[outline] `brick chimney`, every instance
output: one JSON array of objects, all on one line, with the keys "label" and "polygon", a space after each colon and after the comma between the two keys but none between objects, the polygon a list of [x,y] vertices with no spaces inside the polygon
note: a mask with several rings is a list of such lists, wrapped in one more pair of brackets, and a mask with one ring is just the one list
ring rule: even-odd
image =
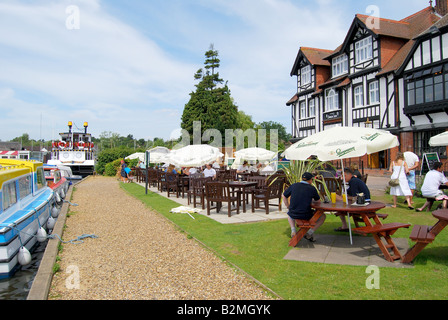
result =
[{"label": "brick chimney", "polygon": [[448,12],[448,0],[438,0],[434,1],[436,2],[435,8],[436,12],[442,16],[446,15]]}]

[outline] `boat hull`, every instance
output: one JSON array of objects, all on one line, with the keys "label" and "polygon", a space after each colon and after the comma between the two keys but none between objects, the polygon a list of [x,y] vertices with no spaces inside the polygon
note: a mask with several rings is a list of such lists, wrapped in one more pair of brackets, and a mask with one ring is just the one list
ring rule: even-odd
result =
[{"label": "boat hull", "polygon": [[[0,224],[0,279],[8,278],[14,275],[20,266],[18,262],[18,252],[22,245],[31,252],[37,242],[36,236],[37,232],[41,226],[46,229],[47,222],[51,214],[51,210],[55,204],[53,191],[49,188],[45,192],[39,195],[39,199],[34,202],[28,207],[17,212],[7,220]],[[38,206],[34,206],[37,202]]]}]

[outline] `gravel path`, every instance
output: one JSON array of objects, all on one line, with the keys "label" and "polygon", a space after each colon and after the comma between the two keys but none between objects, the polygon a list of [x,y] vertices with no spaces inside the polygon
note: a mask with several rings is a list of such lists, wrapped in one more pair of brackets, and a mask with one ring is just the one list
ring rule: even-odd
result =
[{"label": "gravel path", "polygon": [[147,299],[168,300],[249,299],[273,299],[259,287],[235,269],[230,267],[209,251],[179,231],[163,217],[153,212],[120,188],[116,178],[91,177],[76,186],[72,201],[80,206],[71,207],[72,215],[67,218],[63,239],[67,241],[84,234],[96,234],[98,239],[85,239],[83,244],[64,244],[61,254],[60,270],[53,278],[49,298],[68,300],[98,300],[115,299],[142,300]]}]

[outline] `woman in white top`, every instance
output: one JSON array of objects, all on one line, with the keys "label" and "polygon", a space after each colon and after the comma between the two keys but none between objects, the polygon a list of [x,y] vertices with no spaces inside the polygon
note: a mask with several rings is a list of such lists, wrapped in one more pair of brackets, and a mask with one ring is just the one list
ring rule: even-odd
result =
[{"label": "woman in white top", "polygon": [[394,203],[391,207],[396,208],[397,202],[397,196],[406,196],[406,201],[410,210],[414,210],[414,206],[413,208],[410,201],[412,193],[409,187],[408,181],[406,176],[409,171],[408,167],[404,159],[403,153],[399,152],[396,158],[392,163],[389,170],[392,174],[390,179],[399,179],[399,185],[395,187],[391,187],[390,194],[393,195]]}]

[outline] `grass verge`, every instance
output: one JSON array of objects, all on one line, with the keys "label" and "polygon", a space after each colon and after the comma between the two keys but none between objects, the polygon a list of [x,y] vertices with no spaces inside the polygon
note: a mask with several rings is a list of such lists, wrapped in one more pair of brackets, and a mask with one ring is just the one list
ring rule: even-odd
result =
[{"label": "grass verge", "polygon": [[[336,265],[283,260],[283,256],[292,248],[288,247],[290,229],[286,220],[230,225],[223,225],[205,216],[194,214],[195,220],[185,214],[173,214],[168,211],[180,204],[151,192],[145,193],[145,189],[136,184],[121,184],[122,188],[155,211],[163,215],[180,227],[183,231],[200,241],[271,289],[285,299],[297,300],[310,299],[359,299],[363,300],[394,299],[406,300],[417,299],[448,299],[448,280],[446,276],[448,269],[448,229],[441,232],[433,243],[427,246],[414,261],[414,268],[380,268],[380,289],[367,289],[366,281],[370,274],[366,272],[366,266]],[[396,208],[384,208],[380,212],[390,214],[386,222],[401,222],[415,224],[433,225],[436,221],[430,213],[418,213],[410,210],[403,204]],[[317,232],[323,234],[335,234],[333,229],[341,225],[339,218],[329,214],[325,223]],[[408,238],[412,227],[398,231],[393,237]],[[392,204],[391,196],[373,197],[373,200]],[[419,207],[424,203],[424,199],[414,198],[415,206]]]}]

